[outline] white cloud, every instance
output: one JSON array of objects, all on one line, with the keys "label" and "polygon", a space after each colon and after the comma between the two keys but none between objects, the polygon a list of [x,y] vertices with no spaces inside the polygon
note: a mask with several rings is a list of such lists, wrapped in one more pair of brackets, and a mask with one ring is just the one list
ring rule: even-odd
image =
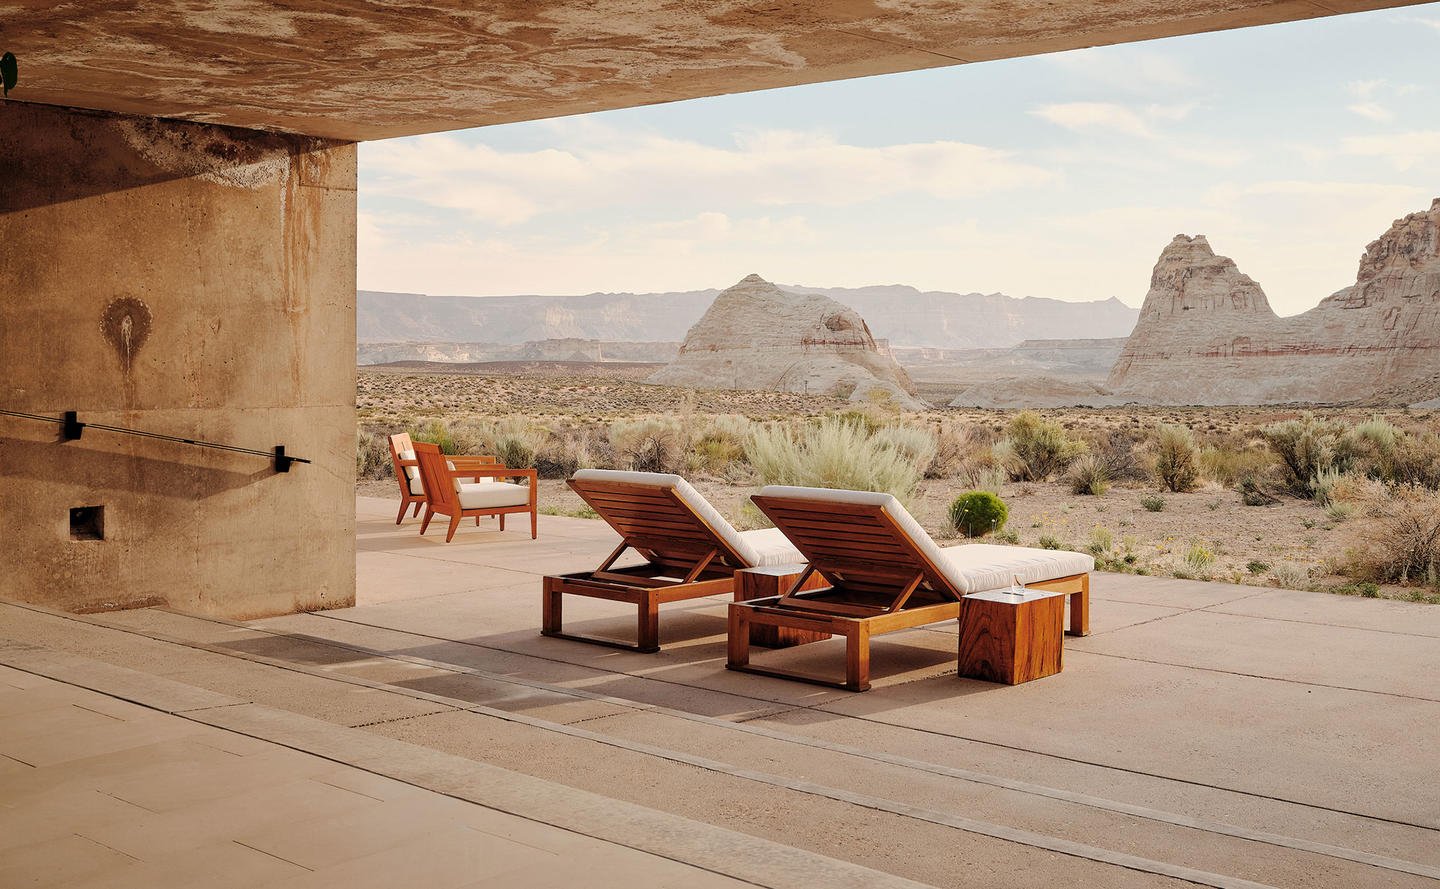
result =
[{"label": "white cloud", "polygon": [[1128,47],[1101,47],[1058,53],[1044,58],[1052,64],[1059,66],[1074,78],[1133,94],[1170,94],[1188,92],[1201,88],[1206,84],[1173,55]]},{"label": "white cloud", "polygon": [[508,227],[548,214],[667,201],[703,207],[721,207],[741,204],[846,206],[896,194],[915,193],[952,200],[990,192],[1037,187],[1051,182],[1056,174],[995,149],[953,141],[916,142],[874,147],[844,144],[822,133],[762,131],[740,137],[734,147],[717,147],[693,141],[650,135],[604,135],[560,149],[504,151],[442,135],[363,145],[367,191],[460,211],[477,220]]},{"label": "white cloud", "polygon": [[1440,131],[1415,131],[1372,136],[1353,136],[1342,139],[1342,152],[1352,155],[1379,158],[1387,161],[1398,170],[1405,171],[1423,164],[1440,165]]},{"label": "white cloud", "polygon": [[1394,119],[1394,114],[1387,108],[1375,102],[1364,102],[1348,105],[1347,110],[1358,115],[1377,122],[1387,122]]},{"label": "white cloud", "polygon": [[1152,139],[1155,135],[1147,123],[1137,113],[1126,107],[1115,103],[1095,102],[1075,102],[1042,106],[1031,111],[1034,115],[1071,130],[1094,129],[1110,130],[1128,135]]}]

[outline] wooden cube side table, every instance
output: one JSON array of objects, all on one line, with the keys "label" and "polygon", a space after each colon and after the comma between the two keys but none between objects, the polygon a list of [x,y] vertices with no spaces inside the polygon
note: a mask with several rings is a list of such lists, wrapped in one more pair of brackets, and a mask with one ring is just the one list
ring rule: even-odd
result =
[{"label": "wooden cube side table", "polygon": [[1013,685],[1055,674],[1062,670],[1065,593],[1029,590],[1017,595],[1003,590],[967,595],[961,601],[958,664],[959,676]]},{"label": "wooden cube side table", "polygon": [[[786,565],[743,569],[735,572],[734,602],[787,595],[805,567],[802,563]],[[757,625],[752,625],[750,629],[750,644],[774,648],[786,647],[831,639],[830,633]],[[807,590],[829,586],[828,581],[816,571],[802,588]]]}]

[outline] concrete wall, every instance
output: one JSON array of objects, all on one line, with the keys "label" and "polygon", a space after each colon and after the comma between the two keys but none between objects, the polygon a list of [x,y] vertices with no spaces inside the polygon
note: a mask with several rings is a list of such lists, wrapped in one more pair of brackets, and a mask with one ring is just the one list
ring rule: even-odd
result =
[{"label": "concrete wall", "polygon": [[[316,461],[279,475],[265,459],[89,429],[79,441],[61,442],[55,426],[0,415],[0,595],[72,610],[93,610],[162,602],[184,610],[239,618],[351,604],[354,596],[355,148],[351,143],[11,102],[0,104],[0,408],[54,416],[77,409],[81,420],[267,449],[283,443],[289,453]],[[72,540],[69,509],[103,505],[105,540]]]}]

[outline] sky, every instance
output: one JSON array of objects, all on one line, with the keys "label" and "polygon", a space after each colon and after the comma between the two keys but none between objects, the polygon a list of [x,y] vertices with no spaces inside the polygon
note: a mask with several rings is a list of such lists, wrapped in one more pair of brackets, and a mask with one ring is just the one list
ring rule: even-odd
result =
[{"label": "sky", "polygon": [[906,283],[923,289],[1141,303],[1160,250],[1178,233],[1200,234],[1264,287],[1276,312],[1295,315],[1353,281],[1363,247],[1404,214],[1427,209],[1440,188],[1440,3],[1261,27],[367,143],[360,146],[358,281],[362,289],[453,295],[570,294],[725,288],[751,272],[776,282],[822,287]]}]

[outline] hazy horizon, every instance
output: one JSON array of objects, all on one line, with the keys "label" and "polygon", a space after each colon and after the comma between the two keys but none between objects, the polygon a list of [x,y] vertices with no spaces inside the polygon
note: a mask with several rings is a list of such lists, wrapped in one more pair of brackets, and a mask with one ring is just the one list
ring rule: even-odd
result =
[{"label": "hazy horizon", "polygon": [[1277,315],[1295,316],[1352,282],[1365,245],[1440,194],[1440,91],[1430,61],[1440,47],[1440,3],[1276,25],[361,144],[358,283],[365,290],[471,296],[673,292],[725,288],[750,272],[805,287],[864,287],[886,280],[922,290],[1090,301],[1115,297],[1131,308],[1141,305],[1156,258],[1176,234],[1201,235],[1263,287]]}]

